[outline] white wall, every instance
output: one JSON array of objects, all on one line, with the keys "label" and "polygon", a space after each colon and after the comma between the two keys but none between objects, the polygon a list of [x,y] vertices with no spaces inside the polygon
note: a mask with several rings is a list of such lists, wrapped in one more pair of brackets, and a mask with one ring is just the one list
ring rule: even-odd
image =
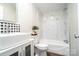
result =
[{"label": "white wall", "polygon": [[[65,27],[66,23],[65,25],[66,17],[66,12],[64,10],[61,10],[57,11],[52,11],[51,13],[47,14],[44,15],[43,19],[42,23],[43,21],[42,25],[43,23],[42,29],[43,27],[42,31],[43,30],[42,38],[45,38],[49,40],[51,39],[52,40],[63,40],[61,41],[66,40],[67,40],[66,25]],[[54,18],[55,19],[50,19],[50,16],[53,16]]]},{"label": "white wall", "polygon": [[7,3],[4,3],[0,4],[3,8],[3,13],[2,11],[3,15],[1,20],[6,20],[14,22],[16,22],[16,6],[11,5],[13,4]]},{"label": "white wall", "polygon": [[3,18],[3,7],[4,6],[0,5],[0,20],[4,19]]},{"label": "white wall", "polygon": [[39,19],[40,19],[40,15],[41,15],[37,9],[36,10],[32,3],[18,3],[18,15],[17,19],[18,17],[17,24],[18,22],[21,26],[21,32],[30,33],[32,32],[32,27],[33,25],[40,26]]},{"label": "white wall", "polygon": [[68,5],[67,13],[68,17],[67,16],[68,20],[67,23],[68,21],[69,33],[70,46],[70,54],[73,55],[77,55],[77,49],[76,51],[77,45],[76,46],[77,42],[76,40],[78,39],[75,39],[74,34],[77,34],[78,32],[78,26],[77,13],[78,13],[77,10],[77,5],[75,4],[71,4],[73,3],[69,4]]}]

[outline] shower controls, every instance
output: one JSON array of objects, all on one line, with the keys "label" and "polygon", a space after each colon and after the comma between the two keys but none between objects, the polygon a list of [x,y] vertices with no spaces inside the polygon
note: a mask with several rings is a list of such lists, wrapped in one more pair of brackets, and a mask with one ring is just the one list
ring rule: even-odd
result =
[{"label": "shower controls", "polygon": [[75,34],[74,36],[77,40],[79,38],[79,34]]}]

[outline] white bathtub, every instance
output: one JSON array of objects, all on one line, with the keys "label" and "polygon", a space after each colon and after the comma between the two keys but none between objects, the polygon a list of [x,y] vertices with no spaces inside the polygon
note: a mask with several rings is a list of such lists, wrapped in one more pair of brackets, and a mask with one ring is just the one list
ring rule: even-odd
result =
[{"label": "white bathtub", "polygon": [[47,40],[43,39],[45,40],[40,40],[40,43],[43,43],[48,44],[48,51],[51,52],[60,54],[65,55],[69,55],[69,44],[66,43],[62,41],[54,40]]}]

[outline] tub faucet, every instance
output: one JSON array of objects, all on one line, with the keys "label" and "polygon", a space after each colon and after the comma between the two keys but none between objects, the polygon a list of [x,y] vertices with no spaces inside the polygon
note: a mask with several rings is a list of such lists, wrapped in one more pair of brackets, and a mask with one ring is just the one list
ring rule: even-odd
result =
[{"label": "tub faucet", "polygon": [[68,44],[70,42],[68,40],[64,40],[64,42]]}]

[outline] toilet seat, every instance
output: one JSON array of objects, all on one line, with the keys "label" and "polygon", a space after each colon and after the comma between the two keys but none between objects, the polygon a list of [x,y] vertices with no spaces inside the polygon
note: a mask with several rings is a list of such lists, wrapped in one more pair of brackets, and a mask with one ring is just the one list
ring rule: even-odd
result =
[{"label": "toilet seat", "polygon": [[40,43],[35,45],[38,49],[43,50],[47,50],[48,45],[46,44]]}]

